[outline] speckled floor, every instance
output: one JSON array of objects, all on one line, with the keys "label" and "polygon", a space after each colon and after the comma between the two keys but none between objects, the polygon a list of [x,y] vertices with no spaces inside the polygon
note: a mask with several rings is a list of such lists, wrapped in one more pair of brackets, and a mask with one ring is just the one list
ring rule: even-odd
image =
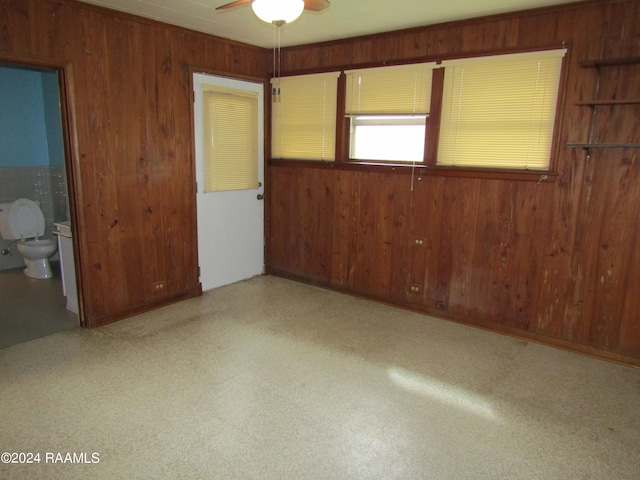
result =
[{"label": "speckled floor", "polygon": [[0,464],[0,478],[7,479],[408,479],[638,479],[640,475],[640,370],[436,319],[274,277],[259,277],[96,330],[74,329],[0,350],[0,452],[40,453],[39,464]]}]

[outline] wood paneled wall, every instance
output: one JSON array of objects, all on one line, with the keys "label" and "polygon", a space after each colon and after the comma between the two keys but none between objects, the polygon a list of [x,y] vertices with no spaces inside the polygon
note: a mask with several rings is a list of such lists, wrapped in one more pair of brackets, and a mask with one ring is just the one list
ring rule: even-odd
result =
[{"label": "wood paneled wall", "polygon": [[[396,169],[272,161],[269,168],[270,214],[268,245],[271,272],[417,309],[439,316],[640,365],[640,275],[640,149],[593,149],[589,160],[584,150],[566,147],[566,142],[587,142],[591,123],[591,108],[574,106],[574,102],[594,97],[597,70],[580,68],[579,62],[586,59],[640,56],[640,2],[628,0],[593,2],[454,23],[323,44],[283,49],[282,68],[285,72],[332,70],[358,65],[469,54],[480,51],[531,48],[566,43],[569,48],[557,163],[557,176],[543,182],[499,178],[446,176],[420,169],[413,178],[405,169]],[[595,130],[597,142],[640,142],[640,105],[599,107]],[[640,66],[624,66],[602,70],[600,98],[640,98]]]},{"label": "wood paneled wall", "polygon": [[[269,57],[264,50],[68,0],[0,0],[0,61],[63,65],[71,103],[70,155],[73,161],[72,199],[75,205],[74,231],[80,259],[80,283],[85,325],[96,326],[170,301],[198,294],[195,181],[191,126],[190,66],[263,79],[268,71]],[[164,288],[154,288],[159,281]]]},{"label": "wood paneled wall", "polygon": [[[267,248],[271,271],[449,318],[634,363],[640,363],[640,297],[634,293],[640,282],[640,193],[637,149],[594,150],[589,161],[582,150],[563,147],[567,142],[586,141],[591,120],[590,108],[572,105],[593,95],[596,71],[579,68],[579,60],[640,55],[640,1],[611,0],[480,19],[282,50],[282,71],[316,71],[401,60],[424,59],[484,51],[557,45],[564,41],[570,46],[556,176],[545,183],[494,178],[459,178],[418,171],[412,183],[406,171],[272,162],[269,167]],[[0,62],[63,64],[70,100],[73,199],[85,324],[94,327],[198,292],[194,170],[191,133],[189,65],[242,76],[266,77],[272,52],[67,0],[0,0]],[[638,106],[603,107],[595,125],[596,137],[604,141],[640,141]],[[637,67],[628,66],[608,70],[600,95],[640,97]]]}]

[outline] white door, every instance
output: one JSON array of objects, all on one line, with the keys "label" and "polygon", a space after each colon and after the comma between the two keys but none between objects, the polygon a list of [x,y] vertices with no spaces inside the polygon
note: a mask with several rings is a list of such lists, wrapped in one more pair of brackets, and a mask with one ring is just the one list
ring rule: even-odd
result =
[{"label": "white door", "polygon": [[[264,173],[264,97],[263,84],[203,74],[193,74],[194,92],[194,115],[196,166],[197,197],[198,247],[201,285],[204,291],[237,282],[264,273],[264,203],[261,198],[263,193]],[[205,192],[204,103],[202,92],[211,86],[232,91],[252,92],[258,95],[257,117],[258,127],[257,154],[257,182],[250,188],[236,190]]]}]

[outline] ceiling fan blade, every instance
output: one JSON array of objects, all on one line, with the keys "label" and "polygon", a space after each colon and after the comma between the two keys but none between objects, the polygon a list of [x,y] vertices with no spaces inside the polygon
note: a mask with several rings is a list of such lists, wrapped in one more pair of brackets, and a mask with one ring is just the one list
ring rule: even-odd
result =
[{"label": "ceiling fan blade", "polygon": [[321,11],[329,7],[331,3],[327,0],[304,0],[305,5],[304,9],[311,11]]},{"label": "ceiling fan blade", "polygon": [[236,0],[236,1],[226,4],[216,8],[216,10],[223,10],[236,7],[245,4],[252,3],[252,0]]}]

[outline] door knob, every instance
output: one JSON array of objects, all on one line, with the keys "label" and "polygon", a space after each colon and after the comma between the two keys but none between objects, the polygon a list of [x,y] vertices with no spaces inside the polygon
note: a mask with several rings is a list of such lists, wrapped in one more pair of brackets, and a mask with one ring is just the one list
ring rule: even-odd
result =
[{"label": "door knob", "polygon": [[257,197],[258,200],[262,200],[264,199],[264,195],[262,194],[258,194]]}]

